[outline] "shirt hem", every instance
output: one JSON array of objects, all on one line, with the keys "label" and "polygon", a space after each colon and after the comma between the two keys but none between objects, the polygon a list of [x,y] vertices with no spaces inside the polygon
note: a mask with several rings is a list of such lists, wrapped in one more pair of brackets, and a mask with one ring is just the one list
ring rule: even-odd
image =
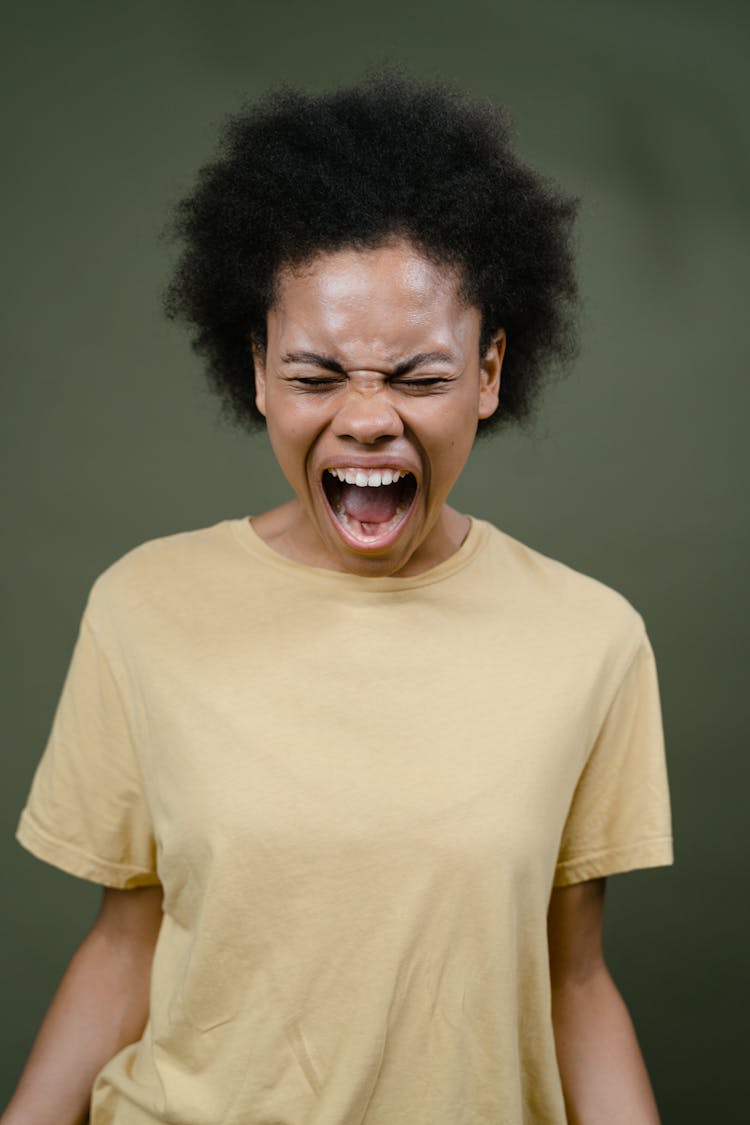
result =
[{"label": "shirt hem", "polygon": [[21,815],[15,835],[17,842],[35,857],[79,878],[118,889],[130,889],[134,887],[159,884],[160,880],[155,872],[132,865],[119,864],[89,855],[34,824],[28,811],[24,810]]},{"label": "shirt hem", "polygon": [[634,870],[660,866],[671,866],[674,862],[673,836],[665,836],[643,841],[637,844],[601,850],[582,857],[572,858],[557,864],[553,880],[553,887],[569,885],[591,879]]}]

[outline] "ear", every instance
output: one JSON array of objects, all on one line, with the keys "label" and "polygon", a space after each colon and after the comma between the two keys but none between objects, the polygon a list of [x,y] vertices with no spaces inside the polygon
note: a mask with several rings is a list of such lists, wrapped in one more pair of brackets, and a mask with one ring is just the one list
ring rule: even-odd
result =
[{"label": "ear", "polygon": [[255,392],[255,397],[256,407],[265,418],[266,386],[266,374],[265,351],[262,347],[255,339],[251,339],[250,343],[254,370]]},{"label": "ear", "polygon": [[480,362],[480,385],[478,419],[485,419],[490,417],[498,407],[502,365],[506,346],[506,335],[504,329],[499,329],[495,334],[492,341]]}]

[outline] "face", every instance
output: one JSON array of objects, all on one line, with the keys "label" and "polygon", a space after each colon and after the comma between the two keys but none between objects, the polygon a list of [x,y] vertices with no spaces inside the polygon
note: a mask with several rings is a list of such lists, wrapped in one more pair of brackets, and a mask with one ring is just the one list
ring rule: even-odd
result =
[{"label": "face", "polygon": [[265,417],[272,449],[296,496],[285,521],[283,553],[314,566],[368,576],[412,575],[438,563],[455,551],[458,521],[467,521],[445,503],[471,451],[479,420],[490,416],[497,407],[505,336],[500,331],[483,357],[479,355],[480,311],[459,299],[457,276],[425,258],[408,242],[396,241],[368,250],[347,249],[318,256],[301,267],[280,273],[276,302],[268,313],[266,352],[254,347],[257,406]]}]

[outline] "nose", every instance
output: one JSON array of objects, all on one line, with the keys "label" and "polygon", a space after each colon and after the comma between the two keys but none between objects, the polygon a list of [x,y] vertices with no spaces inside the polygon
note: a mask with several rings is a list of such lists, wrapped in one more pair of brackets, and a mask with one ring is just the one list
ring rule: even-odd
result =
[{"label": "nose", "polygon": [[350,387],[333,420],[332,429],[337,437],[353,439],[363,444],[372,444],[385,439],[394,439],[402,436],[404,429],[403,423],[384,387],[366,389]]}]

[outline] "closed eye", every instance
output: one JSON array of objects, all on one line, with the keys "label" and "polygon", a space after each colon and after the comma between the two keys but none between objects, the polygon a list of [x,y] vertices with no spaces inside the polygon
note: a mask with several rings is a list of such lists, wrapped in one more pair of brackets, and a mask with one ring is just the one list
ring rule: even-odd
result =
[{"label": "closed eye", "polygon": [[418,388],[422,387],[427,388],[447,382],[449,380],[439,377],[429,377],[420,379],[399,379],[396,385]]},{"label": "closed eye", "polygon": [[[452,380],[442,377],[425,377],[427,378],[413,379],[399,378],[392,380],[392,385],[418,391],[431,389],[450,382]],[[326,389],[340,385],[343,379],[336,375],[329,377],[314,377],[294,376],[291,381],[300,386],[313,388]]]},{"label": "closed eye", "polygon": [[336,384],[340,382],[340,379],[332,377],[331,378],[305,377],[295,377],[294,382],[307,386],[328,386]]}]

